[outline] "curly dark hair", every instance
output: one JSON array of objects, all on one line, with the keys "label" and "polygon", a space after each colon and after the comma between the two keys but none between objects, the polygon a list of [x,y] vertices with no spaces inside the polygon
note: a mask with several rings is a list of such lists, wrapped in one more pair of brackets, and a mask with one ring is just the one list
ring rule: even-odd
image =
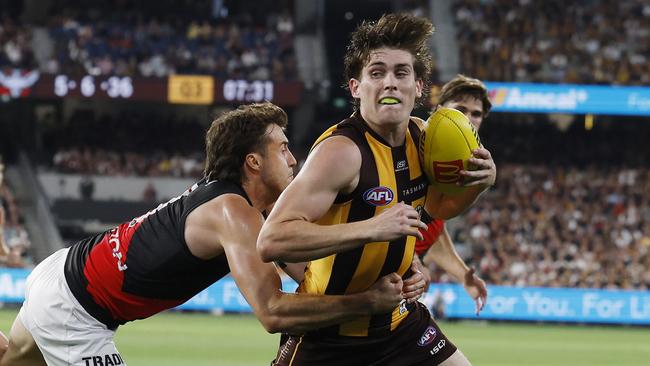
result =
[{"label": "curly dark hair", "polygon": [[[344,59],[344,88],[348,89],[347,82],[353,78],[359,79],[364,65],[368,62],[371,52],[382,47],[404,50],[410,52],[414,58],[414,65],[415,77],[423,81],[423,95],[416,101],[418,105],[425,99],[429,88],[433,62],[427,43],[434,31],[434,27],[428,19],[400,13],[401,14],[385,14],[376,22],[363,21],[352,34]],[[357,109],[359,105],[359,101],[355,99],[354,104]]]},{"label": "curly dark hair", "polygon": [[206,134],[206,159],[204,175],[208,180],[224,180],[242,184],[244,179],[242,167],[247,154],[254,152],[264,155],[266,146],[267,126],[274,123],[284,129],[289,121],[287,115],[283,109],[271,103],[266,103],[243,105],[232,111],[226,112],[213,121]]}]

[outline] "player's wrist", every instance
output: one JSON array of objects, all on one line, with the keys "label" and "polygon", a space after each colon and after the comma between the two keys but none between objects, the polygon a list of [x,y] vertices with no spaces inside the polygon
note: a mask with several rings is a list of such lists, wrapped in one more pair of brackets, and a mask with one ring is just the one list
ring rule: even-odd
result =
[{"label": "player's wrist", "polygon": [[346,295],[349,297],[345,301],[350,306],[354,308],[349,310],[358,315],[366,315],[373,314],[376,310],[377,305],[378,301],[378,297],[374,294],[372,290],[368,290],[366,291],[350,295]]},{"label": "player's wrist", "polygon": [[463,284],[467,286],[467,285],[471,285],[474,281],[475,271],[473,267],[466,267],[464,271],[462,278]]}]

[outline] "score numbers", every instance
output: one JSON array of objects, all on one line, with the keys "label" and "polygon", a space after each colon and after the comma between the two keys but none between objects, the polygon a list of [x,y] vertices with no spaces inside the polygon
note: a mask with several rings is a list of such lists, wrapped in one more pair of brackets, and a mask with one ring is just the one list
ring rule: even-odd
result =
[{"label": "score numbers", "polygon": [[68,77],[67,75],[57,75],[54,80],[54,94],[60,97],[66,97],[72,90],[79,89],[80,93],[85,97],[93,97],[97,93],[102,92],[110,98],[129,98],[133,95],[134,91],[133,83],[130,77],[124,77],[112,76],[104,80],[100,81],[90,74],[83,77],[78,81]]}]

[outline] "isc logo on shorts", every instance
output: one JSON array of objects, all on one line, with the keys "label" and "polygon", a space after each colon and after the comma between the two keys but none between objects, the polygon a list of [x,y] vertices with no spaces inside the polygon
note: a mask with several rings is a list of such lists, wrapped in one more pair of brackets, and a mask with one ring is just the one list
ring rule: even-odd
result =
[{"label": "isc logo on shorts", "polygon": [[374,206],[383,206],[387,205],[392,201],[394,197],[394,193],[390,188],[382,186],[372,188],[368,189],[363,195],[363,199],[368,203]]},{"label": "isc logo on shorts", "polygon": [[124,363],[120,355],[116,353],[112,354],[108,354],[101,356],[97,356],[83,357],[81,360],[85,362],[85,366],[110,366],[123,365]]},{"label": "isc logo on shorts", "polygon": [[446,340],[445,339],[441,339],[434,348],[430,350],[430,354],[433,355],[437,354],[446,344]]}]

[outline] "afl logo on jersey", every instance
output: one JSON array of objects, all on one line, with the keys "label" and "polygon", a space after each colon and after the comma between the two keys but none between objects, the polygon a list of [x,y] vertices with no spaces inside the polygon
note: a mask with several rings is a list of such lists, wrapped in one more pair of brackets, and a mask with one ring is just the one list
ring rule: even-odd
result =
[{"label": "afl logo on jersey", "polygon": [[366,202],[374,206],[383,206],[387,205],[393,201],[394,195],[393,191],[389,187],[380,186],[369,189],[364,193],[363,198]]},{"label": "afl logo on jersey", "polygon": [[436,331],[435,327],[431,326],[429,326],[425,331],[417,343],[418,345],[423,347],[433,342],[433,341],[436,337],[437,332]]}]

